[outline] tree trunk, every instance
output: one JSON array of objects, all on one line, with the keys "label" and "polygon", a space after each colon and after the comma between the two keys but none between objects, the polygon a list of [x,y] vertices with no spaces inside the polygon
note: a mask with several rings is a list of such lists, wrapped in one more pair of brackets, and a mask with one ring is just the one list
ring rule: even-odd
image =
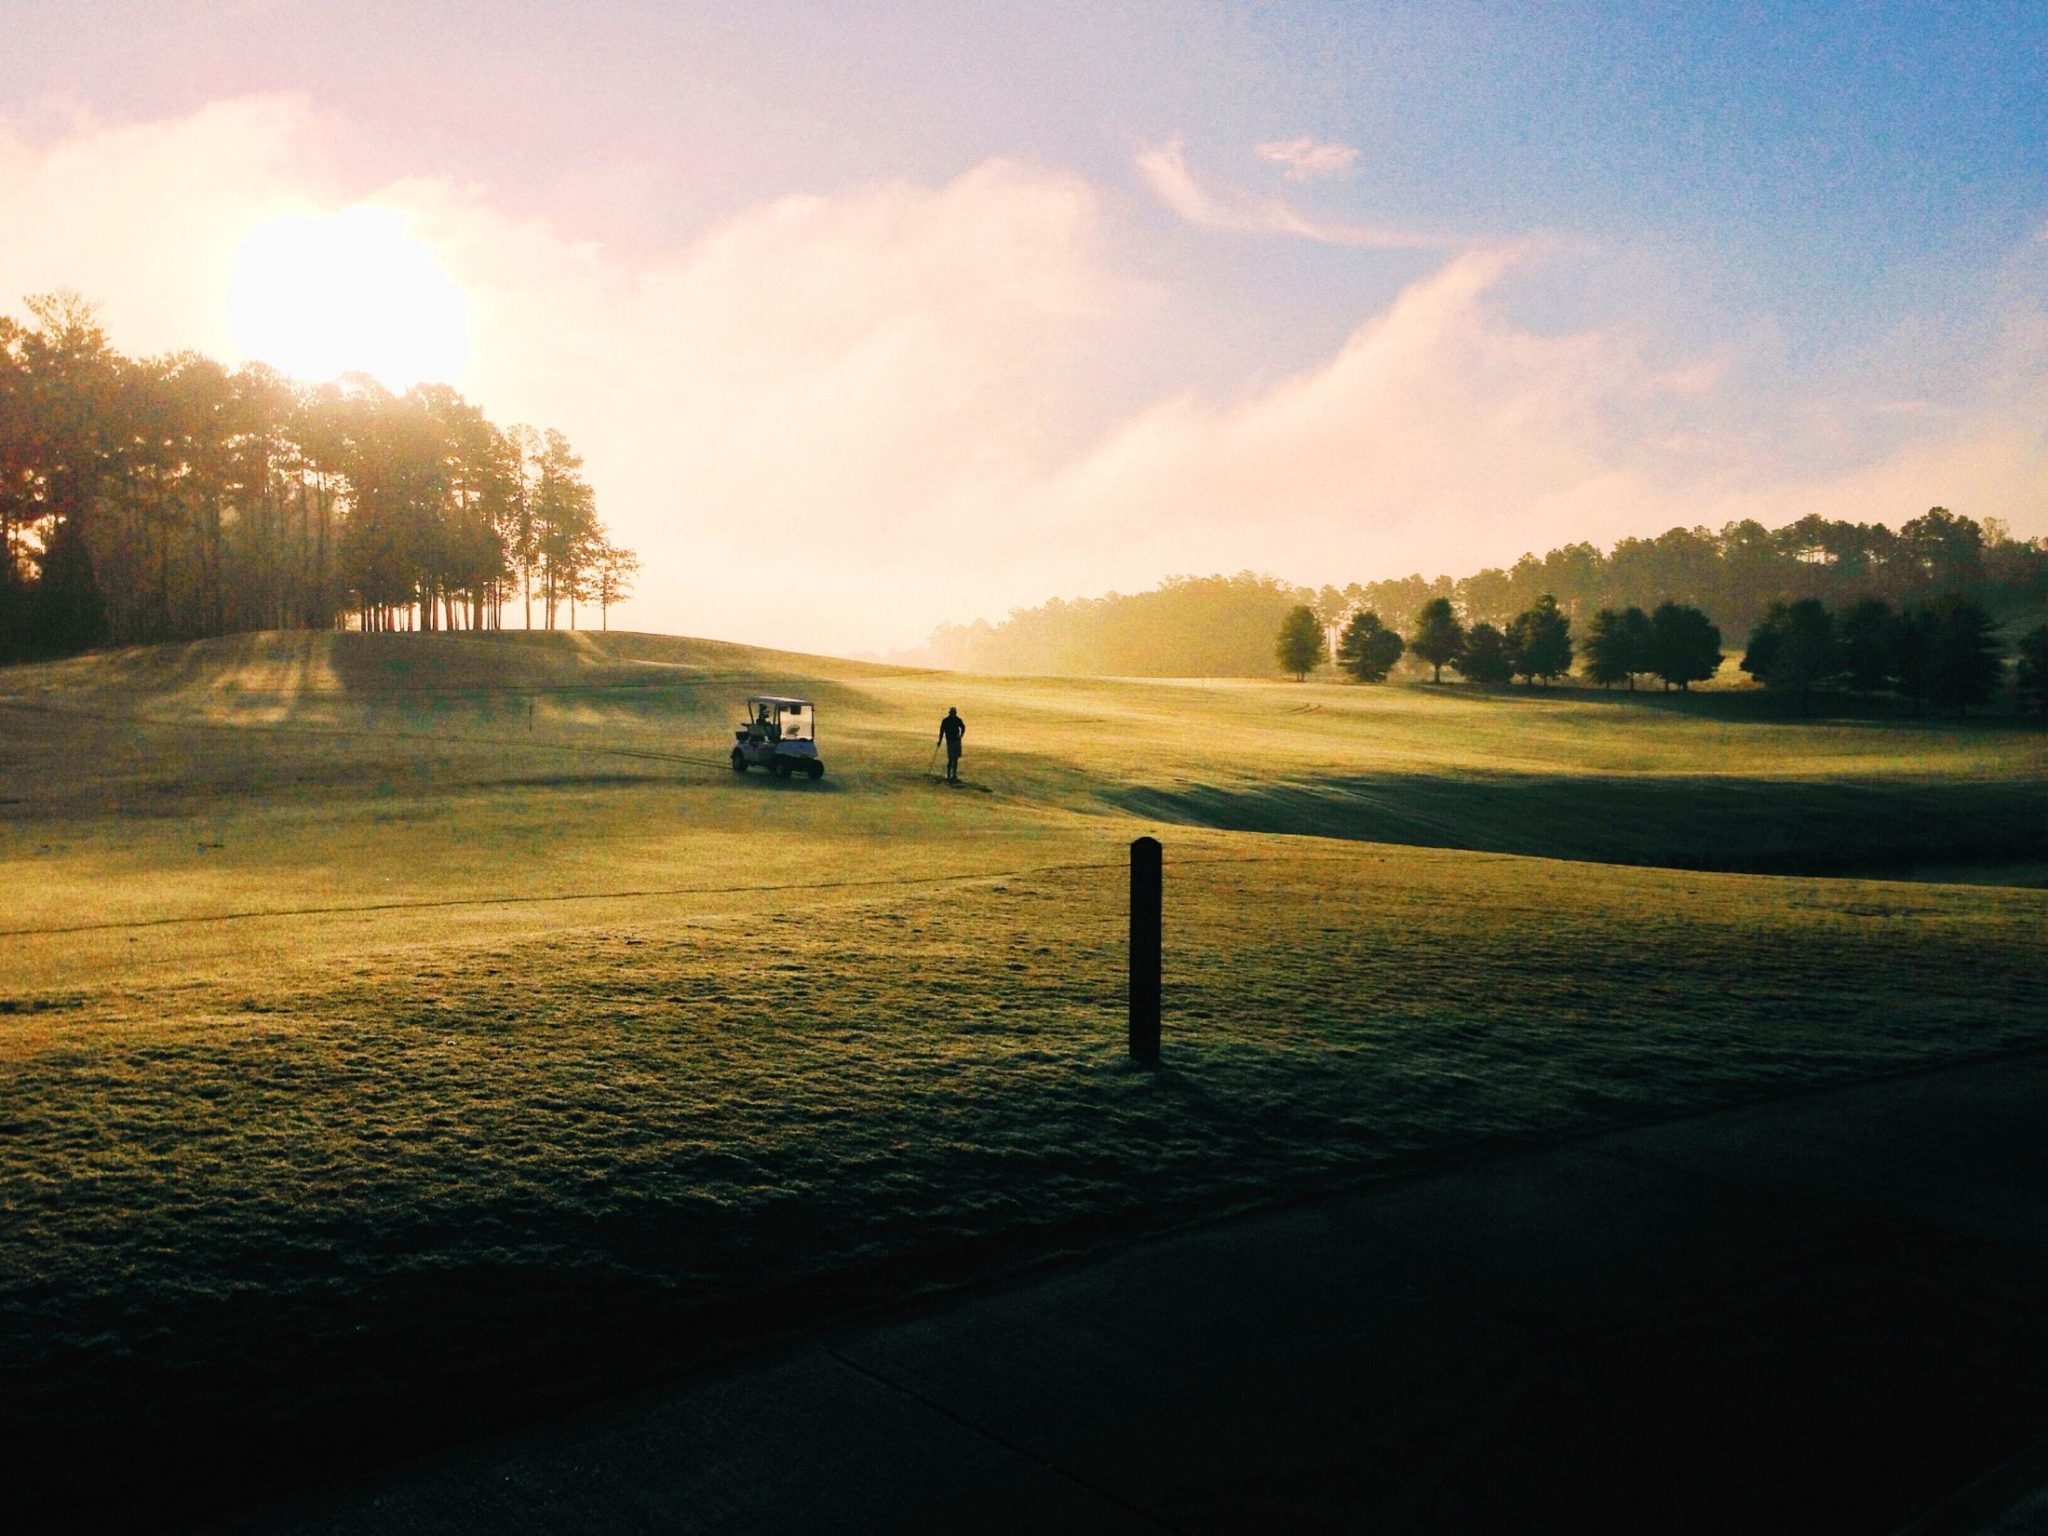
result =
[{"label": "tree trunk", "polygon": [[168,514],[164,506],[161,474],[153,476],[155,505],[158,539],[158,583],[158,626],[155,638],[160,640],[168,638],[170,627],[170,609],[168,595]]},{"label": "tree trunk", "polygon": [[314,601],[323,618],[330,612],[328,570],[331,506],[324,478],[320,480],[318,538],[315,561],[315,590]]}]

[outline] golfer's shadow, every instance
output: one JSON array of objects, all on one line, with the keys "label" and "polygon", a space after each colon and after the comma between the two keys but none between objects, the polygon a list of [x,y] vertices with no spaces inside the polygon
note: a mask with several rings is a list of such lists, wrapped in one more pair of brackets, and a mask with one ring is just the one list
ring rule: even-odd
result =
[{"label": "golfer's shadow", "polygon": [[968,791],[985,795],[994,793],[992,786],[962,779],[958,780],[947,780],[943,776],[927,773],[924,777],[926,782],[937,788],[952,791]]}]

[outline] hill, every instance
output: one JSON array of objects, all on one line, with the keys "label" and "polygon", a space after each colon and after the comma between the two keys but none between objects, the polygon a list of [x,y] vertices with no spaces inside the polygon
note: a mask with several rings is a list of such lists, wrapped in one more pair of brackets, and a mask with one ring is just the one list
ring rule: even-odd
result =
[{"label": "hill", "polygon": [[[1181,1221],[1516,1144],[2041,1040],[2048,1000],[2033,948],[2048,908],[2039,880],[2043,735],[2007,725],[1782,719],[1748,696],[1685,701],[1307,685],[955,677],[650,635],[247,636],[0,670],[0,1063],[9,1084],[0,1165],[13,1219],[0,1243],[0,1351],[25,1500],[95,1513],[199,1509],[223,1487],[320,1475],[704,1359],[763,1332]],[[1121,1040],[1124,845],[1141,830],[1162,835],[1168,854],[1166,1063],[1134,1069]],[[758,689],[815,696],[828,777],[817,785],[732,774],[725,757],[741,694]],[[1976,885],[1729,873],[1970,857]],[[963,790],[932,781],[932,732],[948,704],[970,721]]]}]

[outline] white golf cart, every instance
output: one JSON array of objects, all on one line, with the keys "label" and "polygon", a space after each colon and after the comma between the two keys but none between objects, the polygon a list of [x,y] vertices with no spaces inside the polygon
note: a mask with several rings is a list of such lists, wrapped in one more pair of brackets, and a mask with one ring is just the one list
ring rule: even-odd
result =
[{"label": "white golf cart", "polygon": [[751,767],[765,767],[780,779],[799,771],[814,781],[823,777],[824,766],[815,746],[815,710],[810,700],[772,696],[748,696],[746,700],[748,719],[735,730],[736,743],[730,755],[734,772],[743,774]]}]

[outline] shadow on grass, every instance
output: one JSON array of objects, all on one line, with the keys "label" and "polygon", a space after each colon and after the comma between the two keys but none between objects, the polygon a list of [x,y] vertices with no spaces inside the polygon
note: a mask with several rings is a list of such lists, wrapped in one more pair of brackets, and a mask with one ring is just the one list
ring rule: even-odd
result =
[{"label": "shadow on grass", "polygon": [[1257,786],[1122,787],[1105,793],[1115,805],[1149,819],[1241,831],[1305,835],[1607,863],[1746,873],[1905,877],[1918,867],[2012,869],[2015,883],[2039,883],[2039,866],[2048,859],[2048,786],[2024,782],[1891,783],[1673,777],[1379,774]]},{"label": "shadow on grass", "polygon": [[734,773],[730,776],[735,788],[760,793],[800,793],[810,795],[844,793],[844,785],[836,779],[829,767],[824,777],[814,780],[797,773],[780,779],[765,769],[751,769],[745,774]]},{"label": "shadow on grass", "polygon": [[613,657],[581,632],[454,632],[333,636],[327,662],[343,695],[374,713],[385,710],[426,718],[480,709],[486,718],[517,719],[537,705],[544,711],[567,705],[600,710],[631,724],[656,725],[672,719],[695,734],[704,717],[741,719],[747,693],[789,693],[814,700],[824,721],[881,708],[872,692],[840,681],[737,666],[728,672],[645,664],[633,656]]},{"label": "shadow on grass", "polygon": [[[148,1348],[114,1350],[110,1331],[21,1369],[0,1350],[11,1379],[0,1422],[19,1472],[9,1487],[10,1509],[35,1530],[202,1528],[281,1496],[652,1387],[818,1330],[900,1310],[909,1299],[1039,1270],[1201,1212],[1186,1201],[1162,1203],[1140,1218],[1127,1207],[1062,1213],[1039,1223],[924,1242],[816,1273],[778,1265],[774,1256],[803,1250],[815,1215],[756,1211],[742,1216],[630,1208],[560,1232],[585,1261],[558,1265],[487,1259],[444,1266],[387,1267],[340,1284],[330,1274],[277,1272],[277,1286],[162,1306],[121,1320]],[[678,1254],[706,1241],[705,1222],[744,1222],[755,1257],[715,1280],[662,1281],[620,1266],[624,1254],[656,1269],[679,1269]],[[506,1200],[507,1231],[536,1222]]]},{"label": "shadow on grass", "polygon": [[1888,696],[1862,696],[1833,692],[1815,693],[1803,707],[1793,695],[1756,688],[1714,688],[1696,691],[1591,687],[1575,683],[1531,687],[1525,684],[1487,687],[1448,681],[1440,685],[1422,681],[1404,685],[1424,695],[1445,695],[1463,702],[1501,705],[1558,704],[1645,710],[1727,724],[1815,726],[1857,726],[1999,733],[2040,729],[2035,717],[1980,710],[1959,720],[1951,713],[1914,709],[1906,701]]}]

